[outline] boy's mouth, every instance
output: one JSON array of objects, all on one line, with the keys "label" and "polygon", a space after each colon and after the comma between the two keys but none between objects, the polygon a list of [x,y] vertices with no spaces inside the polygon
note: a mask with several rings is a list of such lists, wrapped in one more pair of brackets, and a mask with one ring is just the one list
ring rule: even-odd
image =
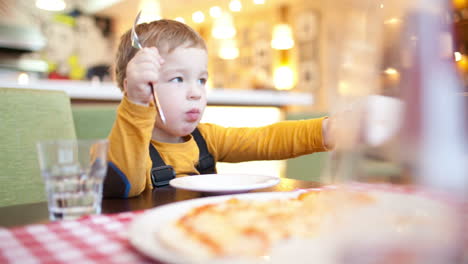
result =
[{"label": "boy's mouth", "polygon": [[189,110],[191,111],[186,112],[186,120],[190,122],[193,122],[198,120],[200,116],[200,110],[194,108],[194,109]]}]

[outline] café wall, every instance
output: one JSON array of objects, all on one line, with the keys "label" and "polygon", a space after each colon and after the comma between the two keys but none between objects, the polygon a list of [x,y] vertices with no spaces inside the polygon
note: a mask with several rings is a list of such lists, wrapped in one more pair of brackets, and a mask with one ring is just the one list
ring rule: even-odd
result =
[{"label": "caf\u00e9 wall", "polygon": [[[192,12],[202,7],[200,3],[189,4],[178,9],[174,8],[164,17],[171,18],[183,15],[189,25],[195,28],[207,40],[210,57],[209,65],[210,75],[210,87],[228,89],[253,89],[274,90],[273,73],[282,61],[282,57],[293,70],[295,84],[292,91],[305,92],[314,96],[314,103],[309,106],[287,106],[289,112],[302,111],[327,112],[325,64],[328,59],[325,55],[326,44],[325,40],[326,24],[326,8],[324,3],[302,0],[280,1],[270,0],[262,7],[257,7],[237,13],[233,13],[237,34],[235,38],[240,52],[239,57],[233,60],[225,60],[218,57],[219,42],[211,37],[212,19],[200,24],[193,23],[190,18]],[[138,9],[138,4],[130,0],[124,8],[127,12],[108,13],[104,11],[91,15],[73,11],[62,14],[42,12],[33,6],[26,5],[26,0],[9,1],[9,5],[14,12],[6,12],[17,19],[22,14],[30,25],[38,26],[48,40],[44,48],[36,52],[23,55],[26,57],[45,60],[50,68],[41,78],[86,80],[98,75],[103,80],[111,80],[112,71],[107,71],[112,64],[119,37],[130,28]],[[290,50],[283,52],[271,48],[270,43],[274,24],[281,22],[279,2],[288,6],[288,12],[285,22],[291,25],[296,45]],[[207,16],[209,5],[203,10]]]},{"label": "caf\u00e9 wall", "polygon": [[[284,108],[289,112],[304,111],[327,112],[325,64],[328,59],[325,55],[326,44],[325,40],[326,24],[326,8],[323,3],[303,0],[279,1],[270,0],[262,7],[243,12],[234,13],[234,21],[237,31],[236,38],[241,55],[235,60],[222,60],[217,55],[217,43],[211,36],[212,21],[194,25],[190,18],[191,12],[201,5],[200,3],[185,6],[181,9],[173,9],[166,17],[173,18],[178,14],[184,15],[188,24],[198,30],[206,39],[209,47],[211,87],[227,89],[256,89],[273,90],[273,72],[281,61],[281,52],[270,47],[273,26],[281,21],[278,2],[288,5],[287,23],[292,26],[296,45],[286,52],[288,64],[294,71],[294,80],[296,84],[291,91],[310,93],[315,101],[309,106],[288,106]],[[7,18],[19,19],[23,23],[40,28],[47,39],[47,45],[41,50],[23,56],[31,58],[42,59],[49,63],[49,71],[40,78],[79,79],[92,79],[93,73],[89,70],[98,69],[95,73],[112,65],[116,47],[120,35],[131,26],[138,7],[137,2],[129,1],[128,11],[110,15],[105,12],[94,14],[81,14],[75,11],[64,14],[38,11],[33,5],[27,5],[27,0],[13,1],[8,0]],[[110,80],[111,76],[104,76],[104,80]]]},{"label": "caf\u00e9 wall", "polygon": [[[208,6],[204,10],[198,5],[188,6],[178,9],[172,9],[170,14],[164,16],[171,19],[180,16],[185,18],[187,24],[196,29],[207,41],[209,53],[210,86],[214,88],[237,89],[273,89],[273,72],[281,63],[281,51],[275,50],[270,47],[271,38],[274,25],[280,22],[279,5],[269,6],[267,1],[265,7],[238,13],[234,13],[233,18],[237,33],[235,37],[239,50],[239,57],[232,60],[225,60],[218,57],[219,42],[211,36],[211,29],[214,23],[208,17],[204,23],[198,24],[191,21],[191,13],[200,9],[208,16]],[[292,26],[295,45],[292,49],[287,51],[288,63],[294,71],[294,79],[295,85],[291,91],[305,92],[314,95],[314,103],[309,106],[291,106],[286,109],[290,112],[327,112],[325,67],[326,31],[326,3],[301,0],[284,1],[288,8],[287,23]],[[119,36],[131,27],[133,17],[124,15],[113,17],[113,26],[115,35]]]}]

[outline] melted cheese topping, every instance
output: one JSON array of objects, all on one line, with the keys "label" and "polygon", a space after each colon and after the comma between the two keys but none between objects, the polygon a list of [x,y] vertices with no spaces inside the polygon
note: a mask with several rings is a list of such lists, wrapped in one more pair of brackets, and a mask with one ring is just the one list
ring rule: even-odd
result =
[{"label": "melted cheese topping", "polygon": [[351,210],[355,207],[369,205],[374,203],[374,198],[368,194],[355,192],[345,192],[331,191],[313,191],[301,194],[296,198],[261,201],[243,200],[234,198],[221,203],[209,204],[194,208],[175,222],[174,227],[180,231],[187,239],[200,245],[211,256],[237,256],[258,257],[266,255],[272,246],[279,241],[290,238],[312,238],[339,222],[338,211]]}]

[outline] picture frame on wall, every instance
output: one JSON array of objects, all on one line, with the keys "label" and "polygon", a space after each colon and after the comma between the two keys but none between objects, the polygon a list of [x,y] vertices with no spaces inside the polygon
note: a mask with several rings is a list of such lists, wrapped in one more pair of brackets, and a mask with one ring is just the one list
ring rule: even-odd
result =
[{"label": "picture frame on wall", "polygon": [[262,41],[257,41],[253,46],[253,66],[256,67],[260,67],[271,66],[272,62],[272,52],[269,41],[264,40],[260,40]]},{"label": "picture frame on wall", "polygon": [[314,93],[318,91],[321,81],[321,73],[319,57],[320,51],[320,16],[318,11],[311,9],[307,9],[298,13],[294,21],[294,30],[297,41],[298,69],[297,89],[304,92],[310,92]]},{"label": "picture frame on wall", "polygon": [[320,71],[318,63],[314,60],[309,60],[311,61],[306,61],[299,63],[298,76],[297,89],[304,92],[316,92],[320,85]]},{"label": "picture frame on wall", "polygon": [[298,14],[296,18],[294,28],[296,37],[298,42],[306,42],[313,41],[318,39],[319,33],[319,16],[317,11],[313,10],[306,10]]}]

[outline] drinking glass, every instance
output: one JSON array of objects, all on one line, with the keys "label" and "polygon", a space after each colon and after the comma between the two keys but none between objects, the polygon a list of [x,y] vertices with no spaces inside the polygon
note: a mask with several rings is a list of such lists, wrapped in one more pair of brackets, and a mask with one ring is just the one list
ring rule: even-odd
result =
[{"label": "drinking glass", "polygon": [[101,209],[103,182],[107,169],[106,154],[107,156],[108,141],[105,139],[97,140],[55,140],[41,141],[37,143],[38,157],[41,171],[45,184],[45,189],[48,201],[49,219],[54,220],[75,219],[88,214],[101,214]]}]

